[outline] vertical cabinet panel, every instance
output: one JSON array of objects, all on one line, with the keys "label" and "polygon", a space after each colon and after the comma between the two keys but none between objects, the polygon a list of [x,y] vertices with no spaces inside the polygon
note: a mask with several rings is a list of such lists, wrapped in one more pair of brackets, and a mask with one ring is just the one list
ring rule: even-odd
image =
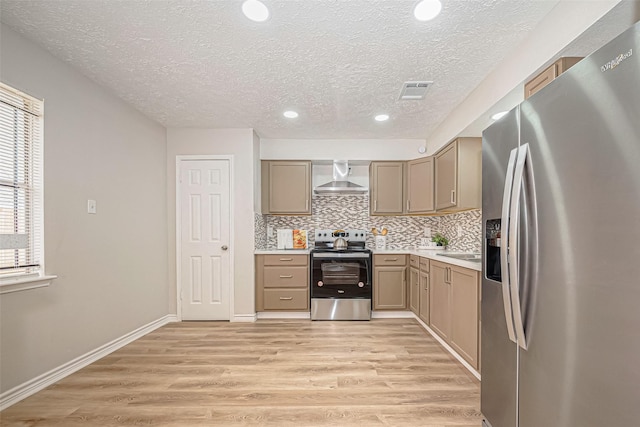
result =
[{"label": "vertical cabinet panel", "polygon": [[457,151],[458,143],[456,140],[436,155],[436,209],[440,210],[455,206],[455,199],[457,186]]},{"label": "vertical cabinet panel", "polygon": [[370,213],[373,215],[381,215],[402,214],[404,210],[404,162],[398,161],[396,162],[372,162],[370,166]]},{"label": "vertical cabinet panel", "polygon": [[451,327],[451,345],[458,353],[474,367],[478,368],[478,346],[479,325],[478,321],[479,317],[479,291],[478,272],[460,267],[450,266],[452,322]]},{"label": "vertical cabinet panel", "polygon": [[427,157],[407,162],[407,200],[406,207],[407,213],[428,213],[435,211],[434,194],[434,161],[433,157]]},{"label": "vertical cabinet panel", "polygon": [[437,332],[441,337],[448,341],[450,336],[451,324],[451,312],[450,285],[448,281],[448,265],[435,261],[431,261],[430,266],[430,324],[433,330]]},{"label": "vertical cabinet panel", "polygon": [[409,279],[409,308],[414,314],[419,314],[419,309],[420,281],[420,277],[419,270],[415,268],[410,268]]},{"label": "vertical cabinet panel", "polygon": [[311,214],[311,161],[262,161],[262,202],[263,213],[284,214],[293,214],[306,215]]},{"label": "vertical cabinet panel", "polygon": [[435,154],[435,207],[437,211],[446,212],[455,212],[465,210],[481,208],[482,200],[482,138],[457,138]]},{"label": "vertical cabinet panel", "polygon": [[430,285],[429,268],[429,260],[425,258],[420,258],[419,283],[419,314],[420,319],[428,325],[430,324],[429,313],[429,289]]}]

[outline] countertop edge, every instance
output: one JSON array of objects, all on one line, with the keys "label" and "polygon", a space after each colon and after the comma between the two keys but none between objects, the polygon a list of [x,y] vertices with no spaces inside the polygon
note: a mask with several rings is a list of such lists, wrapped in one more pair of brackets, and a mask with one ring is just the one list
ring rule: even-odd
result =
[{"label": "countertop edge", "polygon": [[[480,272],[482,271],[482,264],[478,262],[460,260],[439,255],[433,251],[407,250],[409,249],[395,250],[374,250],[372,250],[373,255],[396,254],[414,255],[449,264],[469,269]],[[310,249],[303,250],[297,249],[299,250],[254,250],[254,255],[310,255]],[[451,252],[454,253],[461,253],[459,252]]]}]

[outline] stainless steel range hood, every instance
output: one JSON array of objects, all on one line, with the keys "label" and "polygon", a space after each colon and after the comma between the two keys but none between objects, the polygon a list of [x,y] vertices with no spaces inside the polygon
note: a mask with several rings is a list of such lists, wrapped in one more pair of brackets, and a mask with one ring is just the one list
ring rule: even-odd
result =
[{"label": "stainless steel range hood", "polygon": [[333,181],[324,184],[316,187],[313,191],[317,194],[363,194],[367,192],[367,188],[349,181],[348,182],[349,168],[348,161],[340,160],[335,160],[333,163]]}]

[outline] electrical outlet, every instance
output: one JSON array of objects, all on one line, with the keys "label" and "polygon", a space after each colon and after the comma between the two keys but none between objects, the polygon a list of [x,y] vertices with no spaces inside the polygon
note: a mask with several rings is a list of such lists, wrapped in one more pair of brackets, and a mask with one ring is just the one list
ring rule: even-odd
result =
[{"label": "electrical outlet", "polygon": [[428,238],[432,237],[432,231],[430,227],[424,227],[424,237]]},{"label": "electrical outlet", "polygon": [[274,230],[272,226],[267,226],[267,237],[271,238],[274,237]]},{"label": "electrical outlet", "polygon": [[461,225],[457,225],[457,237],[461,237],[463,232],[463,230]]},{"label": "electrical outlet", "polygon": [[87,205],[87,212],[90,214],[96,214],[97,212],[97,204],[95,200],[93,200],[89,199]]}]

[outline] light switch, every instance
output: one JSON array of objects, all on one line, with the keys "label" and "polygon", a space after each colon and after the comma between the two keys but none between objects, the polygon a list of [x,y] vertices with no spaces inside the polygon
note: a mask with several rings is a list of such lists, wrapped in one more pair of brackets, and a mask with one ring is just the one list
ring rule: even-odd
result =
[{"label": "light switch", "polygon": [[87,212],[90,214],[96,214],[97,212],[97,205],[95,200],[88,199],[87,210]]}]

